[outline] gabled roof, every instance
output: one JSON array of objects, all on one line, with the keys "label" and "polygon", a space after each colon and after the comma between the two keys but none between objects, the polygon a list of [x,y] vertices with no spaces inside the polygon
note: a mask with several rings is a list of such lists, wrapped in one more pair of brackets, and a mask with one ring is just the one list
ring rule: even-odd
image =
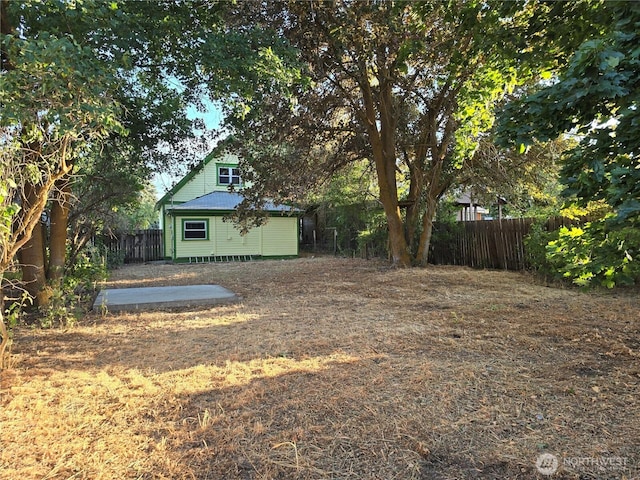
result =
[{"label": "gabled roof", "polygon": [[480,205],[476,200],[472,198],[471,192],[467,190],[465,190],[455,199],[455,203],[459,205],[474,205],[478,206]]},{"label": "gabled roof", "polygon": [[223,153],[232,147],[234,140],[233,136],[229,136],[218,143],[206,157],[190,170],[187,174],[156,202],[156,209],[160,209],[162,205],[170,203],[173,195],[181,189],[191,180],[208,164],[214,159],[220,158]]},{"label": "gabled roof", "polygon": [[[243,199],[242,195],[236,192],[220,191],[215,191],[184,203],[167,208],[167,211],[173,212],[192,211],[200,211],[204,210],[226,212],[235,210]],[[299,209],[284,205],[279,205],[267,200],[262,210],[270,212],[286,212],[290,213],[299,211]]]},{"label": "gabled roof", "polygon": [[214,148],[206,157],[193,168],[177,183],[161,198],[156,203],[156,209],[160,209],[163,204],[170,202],[172,196],[177,192],[185,185],[198,173],[213,159],[219,155],[219,148]]}]

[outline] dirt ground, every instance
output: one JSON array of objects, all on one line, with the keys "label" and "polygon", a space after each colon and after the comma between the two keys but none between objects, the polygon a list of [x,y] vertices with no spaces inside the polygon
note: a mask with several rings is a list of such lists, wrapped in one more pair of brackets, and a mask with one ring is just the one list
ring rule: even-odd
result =
[{"label": "dirt ground", "polygon": [[11,368],[0,373],[0,479],[8,479],[509,479],[640,479],[640,301],[636,292],[591,293],[545,286],[525,274],[443,267],[397,271],[378,261],[330,258],[303,258],[297,260],[223,264],[129,266],[113,272],[108,287],[217,283],[242,295],[241,303],[213,308],[116,314],[91,313],[73,328],[44,330],[22,327],[16,332]]}]

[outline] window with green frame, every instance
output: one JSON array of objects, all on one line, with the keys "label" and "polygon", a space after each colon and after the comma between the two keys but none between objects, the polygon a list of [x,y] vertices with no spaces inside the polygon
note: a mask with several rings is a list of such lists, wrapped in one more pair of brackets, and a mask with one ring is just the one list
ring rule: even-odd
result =
[{"label": "window with green frame", "polygon": [[218,185],[240,185],[241,183],[240,172],[238,167],[233,165],[218,165],[217,173],[218,175]]},{"label": "window with green frame", "polygon": [[182,219],[182,226],[183,240],[208,240],[208,219]]}]

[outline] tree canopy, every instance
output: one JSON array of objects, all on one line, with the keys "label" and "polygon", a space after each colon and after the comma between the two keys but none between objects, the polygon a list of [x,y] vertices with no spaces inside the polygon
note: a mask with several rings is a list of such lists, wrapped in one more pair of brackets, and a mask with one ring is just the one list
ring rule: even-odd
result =
[{"label": "tree canopy", "polygon": [[263,194],[287,199],[309,190],[310,185],[327,178],[344,165],[362,159],[375,165],[380,199],[387,219],[391,259],[395,265],[426,264],[432,224],[439,198],[456,182],[475,154],[478,143],[493,126],[494,108],[520,85],[558,66],[592,24],[585,19],[579,28],[566,28],[554,35],[548,21],[557,17],[560,25],[568,22],[569,15],[579,12],[594,14],[581,3],[561,6],[539,2],[364,2],[271,2],[238,4],[228,22],[236,28],[263,26],[295,47],[309,81],[292,90],[294,97],[283,97],[277,93],[261,95],[251,112],[236,122],[237,140],[252,186],[246,192],[248,199],[257,201]]},{"label": "tree canopy", "polygon": [[[59,279],[64,263],[70,198],[73,194],[73,180],[82,167],[84,173],[95,172],[98,165],[88,165],[93,160],[100,160],[100,152],[109,149],[117,161],[126,162],[141,177],[148,175],[148,165],[165,170],[184,162],[197,139],[187,113],[189,105],[202,106],[203,96],[228,100],[241,109],[242,98],[256,94],[257,86],[286,84],[289,71],[278,55],[280,42],[264,35],[258,28],[231,32],[220,19],[223,3],[194,0],[179,0],[153,3],[128,1],[84,0],[20,1],[0,0],[0,47],[2,55],[0,81],[0,152],[3,164],[0,184],[0,276],[21,250],[23,278],[34,295],[45,283],[43,251],[51,253],[50,271]],[[42,213],[51,206],[51,239],[49,249],[43,248],[40,224]],[[6,332],[0,332],[3,347],[6,343]]]},{"label": "tree canopy", "polygon": [[[640,239],[637,233],[637,226],[640,219],[640,138],[638,134],[640,94],[640,53],[638,27],[640,23],[640,6],[635,2],[609,1],[598,6],[603,28],[579,45],[564,68],[542,88],[511,103],[504,110],[497,129],[503,144],[526,146],[567,134],[577,140],[566,150],[562,159],[561,180],[565,185],[564,196],[578,206],[585,207],[593,201],[600,207],[599,216],[579,227],[564,228],[539,240],[546,245],[540,261],[540,268],[584,286],[598,284],[611,288],[621,284],[633,284],[640,279]],[[608,208],[601,209],[603,201]]]},{"label": "tree canopy", "polygon": [[640,123],[640,47],[638,29],[640,22],[640,5],[635,2],[611,1],[601,6],[604,18],[611,19],[605,31],[581,44],[554,83],[508,105],[502,116],[499,131],[504,143],[528,145],[535,141],[553,139],[564,132],[581,140],[566,155],[561,173],[566,187],[565,194],[576,198],[582,204],[598,199],[607,201],[617,214],[620,221],[637,219],[640,214],[640,137],[637,130]]},{"label": "tree canopy", "polygon": [[[17,152],[42,152],[43,163],[27,160],[34,172],[46,169],[71,177],[82,161],[84,173],[97,170],[86,166],[89,159],[98,159],[106,149],[130,167],[136,165],[141,178],[148,177],[148,168],[179,171],[182,164],[197,152],[194,148],[199,140],[186,113],[189,106],[203,107],[203,98],[222,98],[237,107],[245,96],[254,95],[262,78],[265,85],[275,85],[288,74],[276,52],[281,44],[258,29],[231,32],[220,19],[223,3],[192,0],[156,3],[152,9],[145,2],[90,0],[67,1],[63,0],[10,2],[2,0],[2,69],[0,100],[3,106],[0,122],[3,129],[3,153],[18,161]],[[44,176],[53,180],[51,187],[39,188],[37,194],[45,204],[56,180],[48,172]],[[66,154],[64,166],[54,154],[43,152],[45,147]],[[30,180],[12,178],[19,191]],[[58,148],[61,139],[68,139],[64,149]],[[19,202],[25,214],[28,202]]]}]

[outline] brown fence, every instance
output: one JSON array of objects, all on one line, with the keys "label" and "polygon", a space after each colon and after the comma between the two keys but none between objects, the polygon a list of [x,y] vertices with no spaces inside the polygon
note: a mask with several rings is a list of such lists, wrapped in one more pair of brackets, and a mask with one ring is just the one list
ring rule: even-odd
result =
[{"label": "brown fence", "polygon": [[153,229],[149,230],[139,230],[128,233],[120,233],[115,237],[103,238],[104,244],[109,253],[115,257],[120,257],[126,263],[142,263],[150,261],[159,260],[163,259],[163,251],[162,230],[158,229]]},{"label": "brown fence", "polygon": [[[489,268],[513,270],[523,270],[529,266],[529,259],[524,244],[525,238],[530,232],[534,219],[528,218],[521,219],[511,219],[465,222],[459,222],[455,224],[448,224],[438,223],[434,224],[434,231],[431,249],[431,262],[437,264],[462,265],[479,268]],[[551,231],[577,222],[561,217],[553,217],[547,221],[546,228]]]}]

